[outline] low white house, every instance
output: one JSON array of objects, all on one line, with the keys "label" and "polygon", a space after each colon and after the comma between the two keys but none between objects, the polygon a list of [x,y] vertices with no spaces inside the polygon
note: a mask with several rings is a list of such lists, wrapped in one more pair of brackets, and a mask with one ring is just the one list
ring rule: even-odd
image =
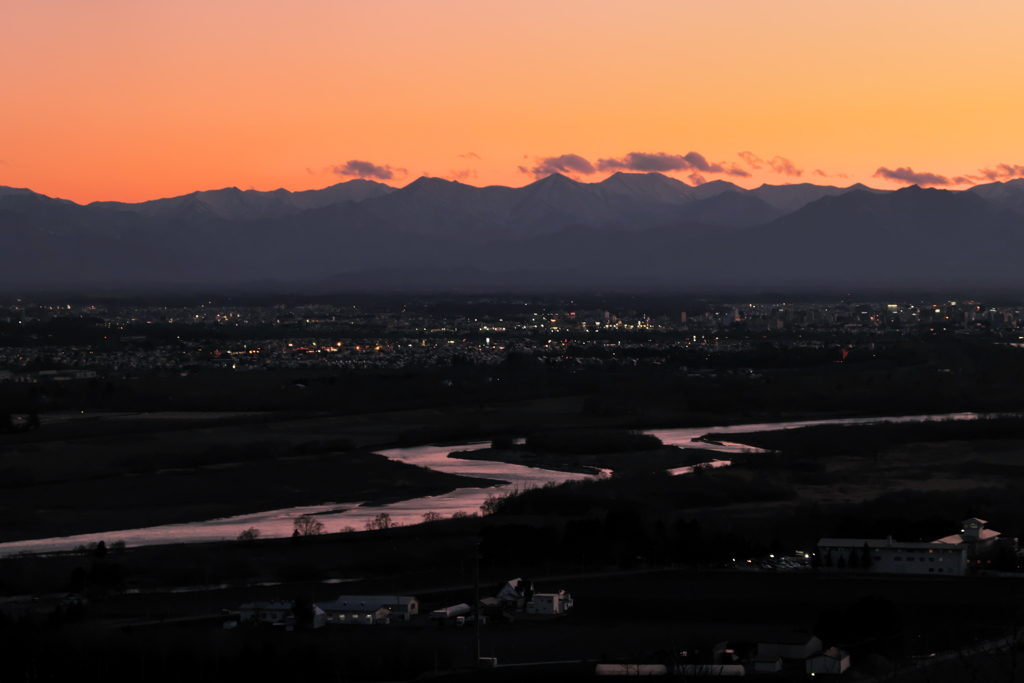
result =
[{"label": "low white house", "polygon": [[[373,596],[343,595],[329,603],[320,603],[316,605],[327,614],[327,621],[331,624],[358,623],[386,623],[392,618],[408,621],[419,612],[419,603],[416,597],[408,596]],[[386,614],[377,616],[382,609]]]},{"label": "low white house", "polygon": [[562,615],[567,613],[573,606],[573,601],[571,595],[562,590],[557,593],[536,593],[526,605],[526,614],[553,615]]},{"label": "low white house", "polygon": [[834,647],[833,647],[807,659],[805,663],[805,671],[809,674],[840,674],[846,671],[850,665],[850,658],[849,653]]},{"label": "low white house", "polygon": [[361,608],[324,610],[328,625],[367,625],[386,624],[390,623],[391,612],[385,607],[371,608]]}]

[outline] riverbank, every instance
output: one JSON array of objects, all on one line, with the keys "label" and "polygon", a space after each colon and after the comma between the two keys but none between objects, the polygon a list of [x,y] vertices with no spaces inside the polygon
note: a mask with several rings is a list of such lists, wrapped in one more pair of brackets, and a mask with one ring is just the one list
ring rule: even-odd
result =
[{"label": "riverbank", "polygon": [[390,460],[383,456],[365,451],[308,455],[290,455],[160,470],[146,473],[125,473],[5,488],[0,501],[0,543],[196,522],[301,506],[333,504],[344,509],[346,503],[380,504],[443,494],[465,487],[492,487],[502,482],[442,473]]},{"label": "riverbank", "polygon": [[[391,462],[366,450],[370,444],[392,444],[438,434],[465,439],[556,427],[607,427],[609,422],[583,412],[583,399],[570,397],[443,410],[422,410],[360,415],[269,416],[265,419],[226,415],[197,425],[193,414],[157,418],[116,415],[105,418],[63,421],[59,430],[0,436],[0,542],[6,542],[212,520],[224,517],[330,503],[339,508],[358,501],[375,504],[443,494],[463,487],[492,486],[502,477],[484,481]],[[685,438],[682,453],[670,449],[659,456],[610,454],[584,462],[575,455],[528,463],[522,456],[483,455],[479,458],[591,475],[595,469],[650,471],[707,461],[706,451],[686,455]],[[148,430],[138,431],[140,419],[147,422]]]},{"label": "riverbank", "polygon": [[233,413],[43,413],[40,430],[0,435],[0,543],[193,522],[306,505],[364,502],[374,504],[442,494],[464,487],[492,486],[496,483],[392,463],[368,452],[401,444],[434,443],[444,438],[456,444],[512,431],[569,426],[586,428],[626,422],[635,427],[636,418],[610,419],[585,413],[585,398],[578,396],[478,405],[363,414]]}]

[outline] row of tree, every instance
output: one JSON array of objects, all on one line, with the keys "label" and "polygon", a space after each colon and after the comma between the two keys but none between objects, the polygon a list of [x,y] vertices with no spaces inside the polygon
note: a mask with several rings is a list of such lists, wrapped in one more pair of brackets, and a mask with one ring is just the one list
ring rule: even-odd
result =
[{"label": "row of tree", "polygon": [[[292,538],[297,539],[302,537],[319,536],[327,533],[326,525],[311,514],[304,514],[294,519]],[[365,530],[369,531],[390,529],[399,526],[391,517],[389,513],[381,512],[365,524]],[[238,534],[237,540],[245,542],[254,541],[260,537],[261,531],[255,527],[249,527]],[[443,516],[435,512],[428,512],[423,515],[423,522],[439,521]],[[354,532],[355,528],[348,526],[339,530],[343,532]]]},{"label": "row of tree", "polygon": [[823,558],[820,553],[815,553],[812,557],[812,568],[824,568],[849,569],[869,569],[873,566],[874,559],[866,541],[861,550],[856,550],[852,548],[846,553],[839,553],[838,560],[834,560],[830,549],[825,553]]}]

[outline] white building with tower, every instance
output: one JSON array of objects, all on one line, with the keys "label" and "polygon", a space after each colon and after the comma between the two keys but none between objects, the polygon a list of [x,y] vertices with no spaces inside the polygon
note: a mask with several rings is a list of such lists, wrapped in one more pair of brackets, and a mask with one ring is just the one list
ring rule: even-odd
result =
[{"label": "white building with tower", "polygon": [[890,574],[909,574],[943,576],[964,576],[971,559],[994,544],[1001,536],[1000,532],[986,528],[987,521],[972,517],[961,523],[961,532],[929,542],[901,542],[893,540],[891,536],[886,539],[847,538],[843,539],[823,538],[818,542],[818,551],[821,567],[826,570],[854,570]]}]

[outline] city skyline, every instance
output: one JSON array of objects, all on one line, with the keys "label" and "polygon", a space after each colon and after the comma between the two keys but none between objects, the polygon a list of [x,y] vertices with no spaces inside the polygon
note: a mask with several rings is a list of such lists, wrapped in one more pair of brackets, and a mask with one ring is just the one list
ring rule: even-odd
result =
[{"label": "city skyline", "polygon": [[218,188],[307,190],[362,176],[400,188],[424,174],[476,185],[524,186],[554,171],[592,183],[619,171],[659,171],[689,183],[724,179],[746,188],[795,182],[894,189],[911,183],[955,189],[1024,176],[1024,136],[1015,120],[1024,96],[1008,86],[1022,65],[1013,36],[1024,15],[1019,3],[995,2],[967,10],[959,2],[860,3],[854,8],[790,0],[769,5],[741,0],[713,4],[650,2],[628,11],[610,2],[517,3],[514,8],[462,2],[394,2],[373,6],[309,1],[287,6],[266,2],[177,3],[173,6],[119,2],[14,4],[0,33],[9,106],[1,112],[0,183],[84,203],[103,200],[136,202]]}]

